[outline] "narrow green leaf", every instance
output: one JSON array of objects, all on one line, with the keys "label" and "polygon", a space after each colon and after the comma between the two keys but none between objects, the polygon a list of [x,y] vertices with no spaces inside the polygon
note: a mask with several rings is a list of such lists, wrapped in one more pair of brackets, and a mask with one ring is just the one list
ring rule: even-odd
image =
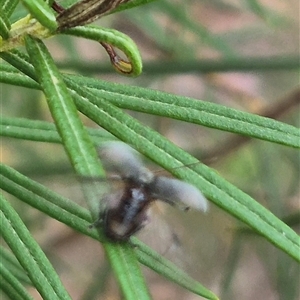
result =
[{"label": "narrow green leaf", "polygon": [[[36,71],[42,88],[45,94],[51,112],[67,153],[74,167],[78,174],[88,176],[102,176],[103,172],[100,168],[96,151],[90,139],[79,118],[76,108],[59,72],[58,71],[49,53],[41,41],[28,37],[26,39],[26,47]],[[129,250],[127,245],[122,246],[118,244],[104,243],[103,245],[109,258],[121,287],[125,298],[129,300],[132,295],[140,296],[136,299],[149,299],[149,294],[135,256],[132,254],[128,256]],[[94,188],[88,188],[84,189],[89,207],[94,219],[98,217],[98,212],[95,200],[98,196],[96,192],[97,188],[94,183]],[[127,276],[122,275],[127,273]]]},{"label": "narrow green leaf", "polygon": [[[108,130],[122,140],[131,144],[138,150],[157,163],[169,170],[176,176],[192,183],[199,187],[207,197],[234,216],[243,221],[255,230],[263,235],[278,247],[282,249],[297,260],[299,260],[299,239],[295,232],[279,220],[269,211],[257,203],[253,199],[224,180],[213,171],[200,164],[194,168],[185,168],[185,171],[179,169],[173,170],[173,168],[185,165],[189,165],[197,162],[189,155],[176,147],[153,131],[143,126],[119,110],[109,105],[94,91],[82,88],[82,84],[87,85],[82,77],[80,86],[78,83],[80,78],[76,79],[76,83],[65,77],[68,86],[79,94],[74,94],[74,99],[78,108],[85,114],[101,126]],[[237,120],[243,122],[247,121],[251,122],[255,125],[263,125],[260,131],[262,134],[267,126],[272,130],[280,132],[281,140],[281,144],[285,134],[289,136],[290,144],[294,147],[299,147],[299,139],[295,140],[300,131],[296,128],[273,120],[236,111],[225,107],[208,104],[212,115],[224,114]],[[158,92],[152,92],[158,95],[158,101],[164,94],[168,99],[168,95]],[[98,111],[94,105],[86,101],[90,101],[102,107]],[[178,96],[179,101],[185,102],[185,100]],[[134,95],[139,94],[136,89]],[[171,102],[172,97],[166,101]],[[252,129],[249,124],[248,131]],[[201,102],[199,106],[204,106]],[[268,139],[268,135],[263,138]],[[286,130],[289,134],[283,132]]]},{"label": "narrow green leaf", "polygon": [[22,267],[16,258],[12,253],[12,252],[2,246],[0,246],[0,256],[3,264],[5,264],[10,271],[18,280],[24,284],[24,285],[33,286],[32,282],[30,280]]},{"label": "narrow green leaf", "polygon": [[[106,105],[108,101],[121,108],[125,105],[117,103],[122,102],[133,107],[138,106],[134,102],[130,98],[134,91],[127,95],[118,92],[110,97],[110,91],[106,91],[99,95],[97,89],[90,88],[82,95],[76,86],[72,86],[72,82],[67,82],[71,87],[68,92],[73,91],[77,106],[86,114],[111,131],[118,137],[132,143],[136,148],[141,150],[146,139],[152,139],[146,146],[144,153],[149,157],[153,154],[153,158],[169,167],[182,164],[186,161],[193,163],[193,159],[180,150],[173,148],[171,144],[165,143],[163,139],[154,133],[142,127],[133,119],[128,118],[113,107]],[[269,212],[256,204],[252,199],[217,176],[212,170],[200,165],[198,169],[192,167],[186,172],[176,175],[198,185],[211,200],[235,216],[251,226],[258,232],[269,238],[271,242],[283,249],[293,257],[299,260],[299,237],[289,228]],[[205,105],[198,107],[185,106],[189,101],[178,102],[174,100],[175,108],[173,112],[171,102],[158,101],[154,100],[155,104],[161,102],[161,109],[157,106],[151,111],[152,106],[145,110],[154,114],[161,115],[165,114],[171,117],[188,121],[214,128],[235,132],[263,139],[268,139],[273,142],[299,148],[299,129],[279,122],[274,123],[245,116],[231,112],[219,110],[220,107],[215,110]],[[116,256],[122,261],[121,257],[125,252],[118,253],[118,249],[114,248],[110,253],[111,257]],[[37,87],[32,81],[24,80],[24,84]],[[83,103],[90,99],[94,104],[87,104],[85,108]],[[128,248],[129,254],[124,256],[126,265],[126,257],[133,255]],[[22,82],[20,76],[13,82]],[[82,86],[82,81],[76,82],[77,86]],[[9,80],[7,72],[3,80]],[[226,123],[214,121],[221,121],[224,116]],[[137,297],[132,292],[128,297]],[[13,133],[17,138],[17,127]],[[40,135],[37,131],[32,137]],[[140,102],[139,107],[143,106],[144,102]],[[232,118],[235,124],[229,123]],[[167,266],[163,272],[168,272]],[[119,273],[126,270],[121,268]],[[24,136],[29,133],[24,131]],[[95,97],[98,96],[98,103]],[[112,261],[117,262],[113,257]],[[110,126],[108,121],[112,121]],[[92,93],[88,94],[89,89]],[[191,112],[185,114],[185,111]]]},{"label": "narrow green leaf", "polygon": [[8,39],[9,37],[9,33],[11,26],[11,25],[8,19],[5,14],[1,14],[0,17],[0,34],[3,39]]},{"label": "narrow green leaf", "polygon": [[92,223],[92,219],[88,211],[75,203],[57,194],[43,186],[31,180],[25,176],[12,169],[7,166],[0,164],[0,179],[1,177],[0,187],[4,190],[33,207],[58,220],[64,223],[78,231],[93,237],[98,236],[94,230],[88,230],[89,225]]},{"label": "narrow green leaf", "polygon": [[[249,196],[222,178],[213,171],[179,148],[153,130],[142,125],[134,119],[106,103],[103,99],[99,99],[98,95],[76,84],[70,80],[66,80],[68,86],[78,93],[74,95],[74,100],[79,109],[98,124],[122,140],[134,146],[137,150],[169,171],[174,175],[195,185],[203,192],[206,197],[228,212],[244,222],[265,237],[275,245],[283,250],[297,260],[300,261],[299,250],[300,252],[299,236],[290,228],[276,217],[269,211]],[[86,103],[87,99],[102,108],[97,111],[94,106],[92,110]],[[184,168],[177,168],[182,166],[189,166]]]},{"label": "narrow green leaf", "polygon": [[109,44],[117,48],[123,52],[129,60],[132,68],[132,72],[128,75],[136,76],[140,75],[142,71],[142,60],[138,49],[136,45],[131,38],[124,34],[116,30],[104,28],[97,26],[88,25],[83,27],[78,25],[77,27],[65,30],[61,33],[81,37],[99,42],[104,42]]},{"label": "narrow green leaf", "polygon": [[47,258],[34,239],[33,239],[28,230],[18,215],[6,200],[2,194],[0,194],[0,198],[1,210],[0,214],[2,223],[0,228],[1,234],[6,242],[13,252],[25,270],[27,271],[28,275],[35,286],[44,299],[71,299],[64,288],[57,274],[49,262]]},{"label": "narrow green leaf", "polygon": [[[232,72],[269,71],[298,70],[300,66],[299,61],[299,56],[292,54],[284,56],[280,56],[276,55],[268,57],[238,57],[231,59],[207,59],[203,60],[199,59],[195,60],[195,59],[186,60],[183,62],[178,62],[175,60],[161,60],[158,62],[143,62],[143,75],[148,77],[177,74],[205,74],[213,72]],[[81,74],[103,74],[112,73],[113,71],[107,63],[103,63],[102,60],[94,60],[91,62],[71,58],[57,62],[57,65],[62,69],[68,69],[75,70]],[[181,47],[190,47],[187,43]],[[163,41],[165,41],[165,36],[162,36]],[[169,47],[173,47],[170,41]]]},{"label": "narrow green leaf", "polygon": [[47,101],[58,131],[64,143],[64,146],[73,166],[78,174],[85,176],[103,176],[95,148],[93,146],[79,118],[77,110],[69,93],[48,51],[41,41],[28,37],[26,38],[26,46],[38,76],[40,84],[46,97]]},{"label": "narrow green leaf", "polygon": [[[22,72],[28,76],[36,81],[38,81],[36,75],[35,70],[33,66],[30,61],[29,57],[25,53],[20,51],[16,49],[6,52],[0,52],[0,57],[1,57],[5,60],[9,61],[11,65],[13,65],[17,70]],[[3,78],[5,78],[5,74],[2,74]],[[5,70],[5,66],[3,66],[4,68],[4,72]],[[16,74],[16,70],[13,70],[11,71],[15,71]]]},{"label": "narrow green leaf", "polygon": [[[215,172],[200,164],[196,167],[192,168],[185,168],[186,172],[178,169],[173,170],[174,167],[192,164],[196,162],[193,158],[164,139],[156,133],[140,124],[120,111],[108,104],[100,98],[98,94],[93,91],[82,88],[83,77],[80,86],[67,78],[65,78],[70,88],[75,91],[74,98],[79,109],[102,127],[105,128],[122,140],[132,144],[141,152],[162,166],[171,171],[174,175],[193,183],[201,189],[207,197],[234,216],[243,221],[255,230],[263,235],[278,247],[282,249],[297,260],[299,260],[299,237],[287,226],[278,219],[269,211],[257,203],[250,197],[222,179]],[[236,117],[237,120],[246,121],[250,117],[255,125],[259,124],[263,118],[242,113],[237,115],[236,111],[224,107],[225,112],[229,113],[228,117]],[[278,131],[283,133],[286,129],[293,134],[298,134],[298,129],[288,125],[268,119],[263,124],[267,121],[267,126]],[[218,106],[211,106],[213,114],[219,113],[220,109]],[[91,102],[101,106],[101,109],[97,110]],[[158,99],[162,95],[169,96],[157,91]],[[298,147],[299,142],[297,141],[291,144]],[[171,98],[166,100],[171,102]],[[293,136],[292,141],[296,140]]]},{"label": "narrow green leaf", "polygon": [[[78,84],[83,84],[95,93],[101,98],[104,97],[111,102],[121,108],[164,116],[205,126],[252,137],[297,148],[300,148],[300,132],[299,128],[268,118],[240,111],[212,103],[191,98],[173,95],[157,91],[97,80],[80,76],[68,75],[63,78],[73,78]],[[2,82],[19,85],[32,88],[37,88],[37,85],[30,79],[17,73],[4,64],[0,68],[3,74],[0,78]],[[4,57],[10,61],[12,56],[8,55]],[[31,74],[30,67],[26,73]],[[16,60],[13,56],[12,63]],[[21,59],[18,63],[18,65],[22,63]],[[22,64],[24,69],[26,64]]]},{"label": "narrow green leaf", "polygon": [[[189,73],[204,74],[214,72],[239,72],[262,71],[298,70],[300,67],[299,60],[299,56],[291,55],[285,56],[257,57],[247,58],[249,57],[242,57],[231,59],[224,59],[218,60],[214,59],[198,60],[192,60],[177,64],[172,61],[165,61],[146,63],[148,62],[143,63],[144,76],[155,76],[168,74]],[[74,60],[65,59],[57,64],[61,69],[73,69],[79,72],[90,74],[108,73],[113,72],[111,66],[104,64],[100,61],[95,61],[91,62]]]},{"label": "narrow green leaf", "polygon": [[[145,283],[144,278],[141,273],[140,266],[137,262],[137,258],[132,247],[131,247],[129,243],[125,243],[121,246],[117,246],[111,243],[104,243],[104,247],[106,248],[106,252],[111,264],[113,269],[117,275],[116,277],[122,289],[125,298],[130,300],[133,299],[150,300],[151,297]],[[132,287],[131,284],[135,284],[135,288]]]},{"label": "narrow green leaf", "polygon": [[[23,199],[23,198],[26,193],[29,199],[31,194],[33,197],[37,197],[36,200],[40,199],[39,201],[31,200],[28,204],[40,210],[49,215],[51,215],[51,211],[56,209],[58,207],[71,213],[87,221],[89,226],[92,221],[91,216],[82,207],[77,205],[72,201],[64,197],[58,196],[58,195],[42,185],[35,182],[11,168],[3,164],[0,164],[0,175],[5,177],[2,177],[1,188],[9,187],[9,192],[19,199]],[[42,204],[42,198],[44,199],[51,198],[51,202]],[[15,187],[14,185],[15,191],[12,187],[10,181],[14,181]],[[35,206],[35,203],[39,204],[41,206]]]},{"label": "narrow green leaf", "polygon": [[268,118],[252,114],[205,101],[170,94],[154,90],[102,81],[80,76],[72,76],[76,82],[82,83],[100,97],[104,97],[114,104],[121,108],[131,109],[137,111],[145,112],[168,117],[198,124],[209,127],[237,133],[258,138],[265,140],[275,141],[275,138],[279,143],[278,134],[282,143],[295,147],[300,148],[300,129],[290,125]]},{"label": "narrow green leaf", "polygon": [[[0,52],[0,57],[8,62],[15,67],[13,67],[4,63],[0,63],[0,80],[5,83],[12,83],[16,85],[22,86],[35,89],[40,89],[40,85],[36,82],[37,80],[34,68],[29,61],[29,57],[22,52],[18,50],[13,50],[8,52]],[[27,75],[23,75],[23,73]]]},{"label": "narrow green leaf", "polygon": [[[45,187],[35,182],[6,166],[0,164],[0,187],[23,201],[52,217],[68,225],[76,230],[93,238],[99,240],[99,233],[95,230],[88,229],[92,220],[87,210],[67,199],[58,195]],[[140,275],[140,271],[138,265],[131,262],[136,258],[131,256],[133,249],[127,245],[118,245],[107,243],[103,243],[104,247],[111,262],[112,266],[116,271],[114,272],[119,272],[117,278],[121,285],[128,284],[128,286],[122,288],[127,299],[149,299],[148,294],[141,287],[144,282],[143,276]],[[132,282],[135,282],[137,289],[131,287]],[[104,242],[104,237],[100,235],[100,240]],[[135,297],[129,298],[134,295]]]},{"label": "narrow green leaf", "polygon": [[55,31],[56,30],[58,26],[56,20],[56,18],[52,10],[47,3],[43,0],[22,0],[23,3],[33,17],[39,21],[40,23],[51,31]]},{"label": "narrow green leaf", "polygon": [[[47,188],[23,175],[9,167],[4,165],[0,165],[0,187],[9,193],[35,208],[45,213],[55,219],[86,235],[98,240],[103,241],[96,231],[88,228],[88,226],[92,220],[87,210],[81,207],[77,204],[60,196]],[[191,291],[200,295],[206,296],[210,299],[217,299],[213,294],[180,270],[172,263],[164,259],[158,254],[147,246],[133,237],[131,245],[137,254],[139,261],[151,269],[168,278],[179,285]],[[113,255],[124,255],[117,252],[113,252]]]},{"label": "narrow green leaf", "polygon": [[283,144],[297,148],[300,148],[300,129],[290,125],[268,118],[240,111],[220,105],[191,98],[173,95],[153,90],[111,83],[98,80],[89,79],[79,76],[75,76],[76,82],[84,82],[85,86],[91,89],[100,98],[104,98],[121,108],[127,109],[159,115],[194,123],[205,126],[222,130],[241,134]]},{"label": "narrow green leaf", "polygon": [[3,14],[5,14],[7,18],[9,18],[13,12],[19,2],[19,0],[0,0],[0,6]]},{"label": "narrow green leaf", "polygon": [[0,276],[0,291],[7,295],[8,299],[21,300],[23,300],[21,295],[19,295],[19,294],[11,285],[4,277]]},{"label": "narrow green leaf", "polygon": [[[189,73],[200,74],[205,74],[215,72],[248,72],[253,71],[257,72],[260,71],[293,70],[298,70],[300,66],[299,57],[292,54],[291,55],[281,56],[259,57],[241,57],[218,59],[201,59],[185,61],[182,63],[176,63],[176,61],[171,61],[167,60],[149,63],[145,62],[143,65],[144,75],[151,76]],[[61,68],[76,68],[76,64],[82,64],[82,71],[86,70],[91,73],[95,72],[99,73],[101,69],[102,65],[99,65],[93,61],[93,65],[86,62],[82,63],[79,61],[69,63],[65,61],[58,64]],[[103,71],[107,73],[107,70]]]},{"label": "narrow green leaf", "polygon": [[31,300],[33,299],[28,293],[24,287],[12,273],[8,270],[4,264],[0,261],[0,276],[1,280],[5,279],[16,292],[18,294],[17,298],[15,295],[13,299],[18,300],[16,299],[25,300]]},{"label": "narrow green leaf", "polygon": [[[0,135],[10,137],[21,139],[25,139],[34,141],[56,143],[62,143],[60,136],[56,129],[55,124],[43,121],[34,120],[19,118],[10,118],[2,117],[0,120]],[[86,128],[93,141],[96,146],[103,142],[114,139],[112,135],[100,129],[90,128]]]}]

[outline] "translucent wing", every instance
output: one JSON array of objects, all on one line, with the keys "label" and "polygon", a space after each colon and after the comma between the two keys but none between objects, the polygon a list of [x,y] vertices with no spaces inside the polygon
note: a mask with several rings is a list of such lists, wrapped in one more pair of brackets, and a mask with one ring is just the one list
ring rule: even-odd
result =
[{"label": "translucent wing", "polygon": [[200,191],[194,186],[188,183],[184,182],[180,180],[160,176],[156,177],[151,186],[153,195],[155,197],[158,199],[185,210],[192,208],[206,212],[208,209],[208,201]]},{"label": "translucent wing", "polygon": [[123,178],[130,178],[134,179],[139,182],[147,182],[151,181],[154,176],[147,168],[145,168],[137,152],[125,143],[119,142],[107,142],[100,146],[98,152],[104,166],[107,171],[112,172],[119,174]]}]

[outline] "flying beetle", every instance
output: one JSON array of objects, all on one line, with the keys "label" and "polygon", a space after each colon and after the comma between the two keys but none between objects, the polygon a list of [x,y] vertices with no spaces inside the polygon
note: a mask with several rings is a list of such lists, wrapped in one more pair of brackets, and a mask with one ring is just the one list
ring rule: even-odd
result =
[{"label": "flying beetle", "polygon": [[123,188],[105,195],[101,202],[107,204],[100,210],[98,222],[97,220],[94,226],[102,226],[105,234],[111,241],[125,241],[144,227],[150,220],[149,213],[149,209],[152,203],[157,200],[162,201],[185,211],[191,208],[206,212],[208,208],[208,202],[201,192],[195,186],[180,180],[156,175],[144,166],[138,153],[129,146],[121,142],[106,142],[99,149],[99,155],[106,171],[114,173],[123,183]]}]

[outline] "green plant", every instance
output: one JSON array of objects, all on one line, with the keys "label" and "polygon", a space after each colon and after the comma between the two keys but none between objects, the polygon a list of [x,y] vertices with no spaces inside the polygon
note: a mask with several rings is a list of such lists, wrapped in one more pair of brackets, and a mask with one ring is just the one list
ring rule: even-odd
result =
[{"label": "green plant", "polygon": [[[43,91],[55,125],[48,122],[5,116],[1,116],[1,135],[26,140],[42,141],[62,144],[76,173],[81,176],[104,176],[94,145],[113,138],[119,139],[130,144],[141,153],[176,176],[197,186],[209,200],[248,226],[299,263],[299,236],[287,225],[267,209],[211,169],[155,131],[121,109],[128,109],[134,111],[171,118],[295,148],[300,148],[300,129],[286,123],[212,103],[138,87],[104,81],[60,72],[45,45],[40,39],[53,35],[57,27],[55,19],[49,6],[44,6],[47,11],[46,15],[36,10],[36,4],[44,1],[24,1],[33,16],[43,24],[23,18],[13,30],[18,30],[18,39],[10,39],[10,16],[19,1],[2,1],[3,9],[1,30],[2,40],[1,56],[7,63],[1,63],[1,81],[16,86],[20,86]],[[187,289],[209,299],[218,299],[214,294],[195,281],[174,265],[134,238],[131,244],[117,244],[109,242],[95,230],[88,230],[89,225],[98,215],[96,203],[99,187],[95,185],[83,186],[85,197],[89,211],[69,200],[62,197],[4,164],[1,164],[1,188],[19,199],[76,230],[101,242],[125,298],[130,299],[149,299],[150,295],[141,272],[138,261]],[[68,294],[48,260],[3,194],[1,198],[2,216],[1,233],[15,256],[26,271],[31,282],[44,299],[70,299]],[[94,40],[100,40],[122,50],[128,58],[133,70],[132,75],[138,75],[142,69],[137,47],[130,39],[116,31],[95,26],[85,26],[63,30],[64,34],[75,35]],[[201,33],[205,37],[207,43],[222,52],[226,60],[228,68],[232,68],[235,62],[243,59],[237,58],[234,52],[226,42],[211,35],[200,26],[196,26],[181,12],[166,2],[160,2],[160,9],[166,9],[171,16],[180,18],[183,24],[193,32]],[[8,254],[3,261],[1,288],[12,299],[31,299],[20,283],[26,278],[21,270],[11,271],[8,262],[14,258]],[[107,131],[87,129],[79,118],[78,111]],[[133,1],[119,7],[127,8],[152,1]],[[287,58],[282,65],[296,67],[292,57],[290,62]],[[15,49],[24,43],[27,53]],[[144,25],[151,21],[146,15]],[[216,66],[210,64],[210,71]],[[171,64],[181,64],[176,60]],[[153,24],[147,26],[153,28]]]}]

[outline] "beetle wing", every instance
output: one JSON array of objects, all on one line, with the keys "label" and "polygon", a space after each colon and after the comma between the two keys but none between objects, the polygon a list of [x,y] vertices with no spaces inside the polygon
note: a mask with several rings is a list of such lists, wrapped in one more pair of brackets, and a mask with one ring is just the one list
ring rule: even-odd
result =
[{"label": "beetle wing", "polygon": [[109,172],[113,172],[119,174],[123,178],[130,178],[134,179],[139,182],[149,182],[153,178],[153,174],[144,166],[137,152],[125,143],[115,141],[105,143],[99,147],[98,152],[100,159],[101,159],[105,169]]},{"label": "beetle wing", "polygon": [[154,179],[151,185],[152,192],[154,197],[158,199],[180,208],[181,209],[186,210],[190,208],[196,209],[205,212],[208,210],[208,201],[200,191],[194,186],[188,183],[184,182],[180,180],[159,176]]}]

